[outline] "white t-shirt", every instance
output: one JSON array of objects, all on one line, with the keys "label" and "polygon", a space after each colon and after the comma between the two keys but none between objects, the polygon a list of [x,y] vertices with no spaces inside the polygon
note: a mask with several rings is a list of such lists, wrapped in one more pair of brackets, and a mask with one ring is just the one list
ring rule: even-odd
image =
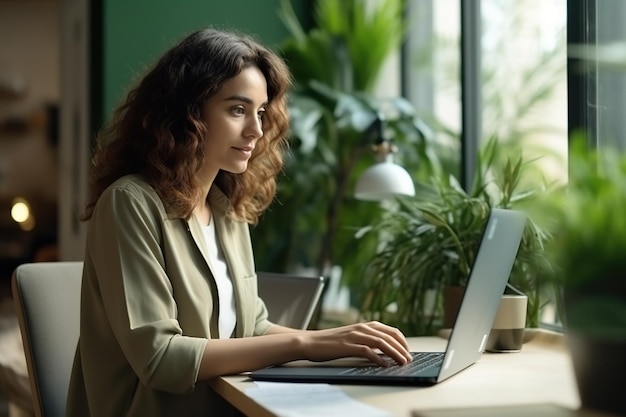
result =
[{"label": "white t-shirt", "polygon": [[217,242],[214,223],[212,218],[208,226],[203,226],[204,235],[207,246],[211,267],[217,287],[219,299],[219,318],[218,325],[220,338],[225,339],[230,338],[235,328],[236,322],[236,318],[235,299],[233,289],[232,281],[221,249]]}]

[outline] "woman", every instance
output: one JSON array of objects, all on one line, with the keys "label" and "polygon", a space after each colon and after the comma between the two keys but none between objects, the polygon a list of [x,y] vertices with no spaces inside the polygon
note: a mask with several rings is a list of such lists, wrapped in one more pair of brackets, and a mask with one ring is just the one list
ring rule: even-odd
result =
[{"label": "woman", "polygon": [[275,178],[281,167],[287,127],[286,94],[291,82],[288,70],[280,58],[251,39],[231,33],[207,29],[193,33],[169,50],[134,88],[99,138],[90,177],[91,193],[84,218],[89,221],[83,274],[80,335],[68,399],[68,416],[223,416],[227,405],[210,389],[207,380],[217,376],[237,373],[298,359],[319,361],[348,356],[360,356],[385,365],[376,352],[381,351],[401,364],[410,360],[406,341],[400,331],[376,322],[357,324],[328,330],[300,331],[269,323],[264,302],[259,299],[249,229],[275,196]]}]

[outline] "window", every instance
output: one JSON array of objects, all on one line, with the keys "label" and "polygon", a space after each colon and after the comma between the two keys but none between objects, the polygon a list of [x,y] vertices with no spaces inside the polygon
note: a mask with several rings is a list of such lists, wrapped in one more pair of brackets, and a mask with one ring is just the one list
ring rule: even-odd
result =
[{"label": "window", "polygon": [[624,135],[626,128],[626,119],[623,111],[626,99],[626,29],[622,23],[626,12],[626,3],[622,0],[568,0],[569,18],[569,31],[568,42],[574,46],[598,47],[597,61],[586,61],[579,59],[571,59],[570,82],[570,131],[583,130],[592,146],[608,146],[622,150],[626,149],[626,139]]},{"label": "window", "polygon": [[[498,140],[501,158],[506,158],[508,149],[522,149],[525,160],[533,160],[538,176],[532,180],[563,183],[567,180],[568,120],[567,65],[567,0],[411,0],[408,13],[411,24],[410,35],[405,48],[404,79],[404,93],[436,130],[438,142],[448,144],[449,154],[443,154],[444,163],[466,188],[471,182],[478,150],[492,137]],[[545,309],[542,321],[553,322],[557,319],[554,309]]]}]

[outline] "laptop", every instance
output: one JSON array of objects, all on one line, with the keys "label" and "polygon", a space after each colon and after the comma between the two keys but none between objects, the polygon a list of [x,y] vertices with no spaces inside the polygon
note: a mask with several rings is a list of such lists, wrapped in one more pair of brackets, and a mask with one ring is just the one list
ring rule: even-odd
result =
[{"label": "laptop", "polygon": [[481,357],[498,309],[500,299],[503,294],[516,257],[526,223],[526,215],[518,211],[493,208],[486,223],[476,257],[472,267],[455,322],[450,334],[445,352],[412,352],[414,360],[405,366],[396,365],[385,367],[363,360],[363,364],[358,366],[332,366],[328,363],[306,362],[302,365],[287,364],[265,368],[251,372],[250,376],[253,380],[264,381],[334,383],[390,385],[433,385],[443,381],[472,365]]},{"label": "laptop", "polygon": [[303,276],[295,274],[262,272],[257,272],[258,284],[258,293],[268,309],[268,318],[273,323],[292,328],[301,329],[306,329],[318,305],[325,283],[324,276]]}]

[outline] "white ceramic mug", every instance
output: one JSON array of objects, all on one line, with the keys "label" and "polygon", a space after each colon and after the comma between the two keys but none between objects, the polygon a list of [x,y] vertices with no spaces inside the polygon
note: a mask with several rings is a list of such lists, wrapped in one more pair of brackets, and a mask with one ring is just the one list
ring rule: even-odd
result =
[{"label": "white ceramic mug", "polygon": [[526,322],[528,297],[526,295],[504,294],[502,298],[486,345],[485,350],[489,352],[519,352],[522,348],[524,333]]}]

